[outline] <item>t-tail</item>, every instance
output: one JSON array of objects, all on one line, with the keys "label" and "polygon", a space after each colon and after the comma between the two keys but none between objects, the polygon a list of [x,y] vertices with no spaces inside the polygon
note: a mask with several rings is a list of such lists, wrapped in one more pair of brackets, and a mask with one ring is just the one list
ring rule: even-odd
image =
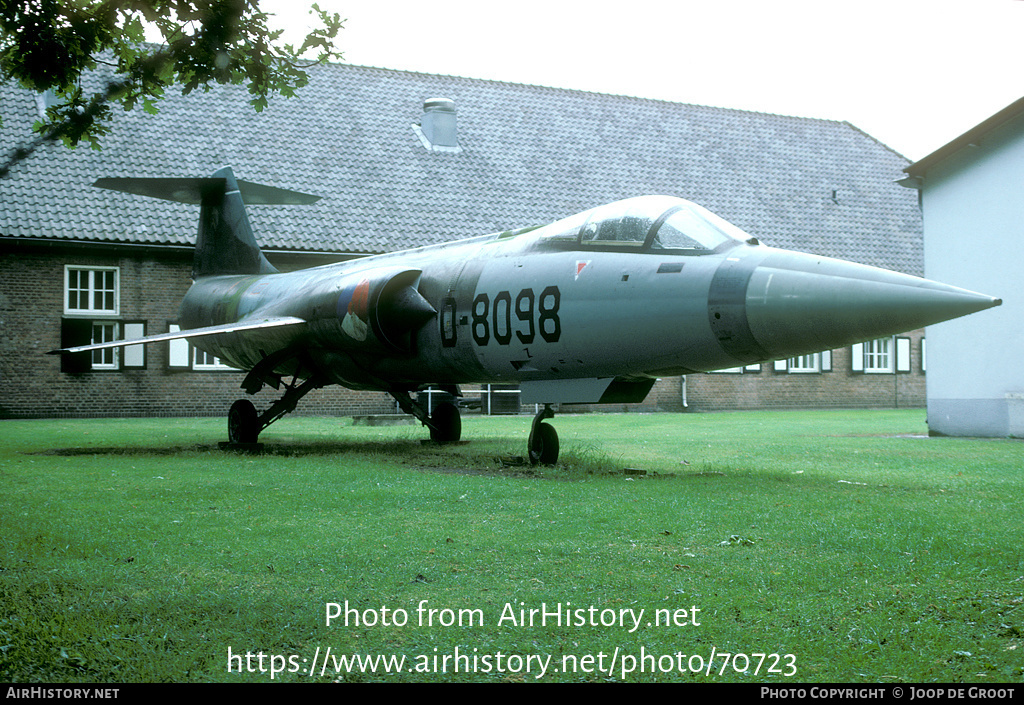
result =
[{"label": "t-tail", "polygon": [[[273,273],[277,271],[267,260],[258,246],[245,210],[245,203],[264,205],[304,205],[320,200],[318,196],[237,180],[231,167],[223,167],[208,178],[103,178],[96,181],[94,186],[122,192],[201,206],[192,277],[196,279],[217,275],[244,275]],[[130,340],[121,340],[68,347],[50,351],[51,354],[78,354],[103,349],[275,327],[305,325],[304,319],[290,316],[251,316],[237,322],[152,335]]]},{"label": "t-tail", "polygon": [[178,202],[201,205],[192,274],[193,279],[214,275],[274,273],[276,269],[269,263],[257,244],[244,205],[300,205],[314,203],[320,197],[294,191],[237,180],[230,166],[225,166],[207,178],[105,178],[97,180],[94,185],[102,188]]}]

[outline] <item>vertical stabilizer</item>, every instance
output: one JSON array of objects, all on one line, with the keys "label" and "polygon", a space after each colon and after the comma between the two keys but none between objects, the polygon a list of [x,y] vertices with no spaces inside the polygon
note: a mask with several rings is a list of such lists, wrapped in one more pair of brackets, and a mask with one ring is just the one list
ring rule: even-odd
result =
[{"label": "vertical stabilizer", "polygon": [[260,251],[247,216],[243,199],[251,204],[270,205],[305,205],[319,200],[318,196],[237,180],[230,165],[220,169],[208,178],[161,178],[119,177],[101,178],[93,186],[122,192],[153,197],[177,202],[201,205],[193,268],[193,278],[229,274],[253,274],[272,273],[276,271]]},{"label": "vertical stabilizer", "polygon": [[232,168],[226,165],[211,176],[218,181],[217,185],[203,191],[193,267],[193,279],[211,275],[234,274],[263,274],[277,271],[265,258],[256,242]]}]

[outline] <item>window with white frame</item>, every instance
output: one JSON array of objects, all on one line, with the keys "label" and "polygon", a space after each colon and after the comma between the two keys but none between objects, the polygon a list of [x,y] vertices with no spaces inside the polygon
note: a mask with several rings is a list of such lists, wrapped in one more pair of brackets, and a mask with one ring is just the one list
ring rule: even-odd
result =
[{"label": "window with white frame", "polygon": [[709,371],[713,374],[734,374],[755,373],[760,372],[761,368],[760,363],[755,363],[746,366],[720,369]]},{"label": "window with white frame", "polygon": [[775,361],[773,365],[775,372],[782,372],[799,374],[804,373],[832,372],[832,351],[824,351],[823,352],[789,358]]},{"label": "window with white frame", "polygon": [[881,338],[864,343],[863,357],[864,373],[891,373],[893,369],[892,338]]},{"label": "window with white frame", "polygon": [[[96,370],[115,370],[119,368],[119,352],[117,348],[106,348],[108,349],[92,350],[91,355],[91,369]],[[93,321],[92,326],[92,332],[90,344],[96,344],[117,341],[119,325],[116,321]]]},{"label": "window with white frame", "polygon": [[792,373],[816,373],[821,371],[820,358],[819,354],[804,355],[788,359],[788,371]]},{"label": "window with white frame", "polygon": [[[66,347],[112,342],[126,336],[141,337],[145,330],[145,321],[122,321],[117,318],[120,314],[119,268],[106,266],[64,265],[63,302],[64,316],[61,322],[61,346]],[[115,348],[98,350],[62,357],[61,368],[63,372],[80,373],[95,370],[115,370],[145,367],[145,353],[140,345],[127,350]]]},{"label": "window with white frame", "polygon": [[903,337],[888,337],[865,342],[852,346],[851,353],[852,368],[854,372],[861,372],[867,374],[882,374],[907,373],[911,371],[911,342],[909,338]]},{"label": "window with white frame", "polygon": [[[197,348],[186,339],[182,338],[169,341],[168,366],[172,369],[203,371],[237,371],[237,369],[226,364],[218,358]],[[175,333],[181,330],[180,325],[176,323],[168,323],[168,332]]]},{"label": "window with white frame", "polygon": [[119,269],[115,267],[89,267],[66,265],[65,270],[64,290],[65,314],[115,315],[119,314]]},{"label": "window with white frame", "polygon": [[[142,321],[126,321],[67,317],[62,320],[61,347],[71,347],[112,342],[117,340],[141,338],[146,334],[146,323]],[[79,354],[62,356],[61,367],[63,372],[78,373],[102,370],[108,371],[142,369],[146,368],[146,356],[145,345],[141,345],[87,351]]]},{"label": "window with white frame", "polygon": [[232,370],[236,369],[225,364],[217,357],[211,354],[201,350],[193,346],[194,355],[193,356],[193,370]]}]

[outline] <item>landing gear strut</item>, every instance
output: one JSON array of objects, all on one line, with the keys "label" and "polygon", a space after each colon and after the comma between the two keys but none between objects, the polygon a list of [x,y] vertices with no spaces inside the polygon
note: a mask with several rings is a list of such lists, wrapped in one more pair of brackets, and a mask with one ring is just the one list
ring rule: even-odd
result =
[{"label": "landing gear strut", "polygon": [[233,403],[228,414],[228,431],[229,445],[250,445],[256,443],[259,435],[264,429],[294,409],[301,398],[314,389],[324,386],[326,381],[314,375],[300,384],[297,379],[293,379],[291,385],[286,386],[284,395],[260,415],[252,402],[247,399],[240,399]]},{"label": "landing gear strut", "polygon": [[429,428],[431,440],[437,443],[451,443],[458,442],[461,437],[461,418],[459,408],[452,402],[442,402],[436,405],[432,413],[428,413],[427,409],[421,404],[413,400],[408,392],[402,391],[398,392],[394,391],[390,393],[396,400],[403,411],[415,416],[421,423]]},{"label": "landing gear strut", "polygon": [[554,417],[550,404],[545,404],[544,408],[534,418],[528,443],[529,457],[531,464],[553,465],[557,462],[559,451],[559,442],[557,434],[553,426],[544,422],[545,419],[550,419]]}]

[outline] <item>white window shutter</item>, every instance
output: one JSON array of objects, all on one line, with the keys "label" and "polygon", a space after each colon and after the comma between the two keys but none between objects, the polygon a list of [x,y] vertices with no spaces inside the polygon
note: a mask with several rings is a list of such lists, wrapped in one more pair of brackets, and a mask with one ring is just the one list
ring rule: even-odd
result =
[{"label": "white window shutter", "polygon": [[853,344],[851,348],[851,355],[852,371],[857,372],[864,372],[864,362],[863,343]]},{"label": "white window shutter", "polygon": [[[124,348],[122,360],[124,368],[145,368],[145,345],[141,345],[128,346]],[[145,323],[137,322],[123,323],[123,339],[129,339],[140,338],[145,335]]]},{"label": "white window shutter", "polygon": [[[187,340],[182,338],[168,341],[169,349],[168,366],[172,368],[181,368],[188,369],[190,366],[190,361],[189,344]],[[181,330],[179,325],[175,324],[170,324],[168,328],[168,332],[175,333]]]},{"label": "white window shutter", "polygon": [[896,372],[901,373],[909,373],[911,370],[911,341],[909,338],[901,337],[896,339]]}]

